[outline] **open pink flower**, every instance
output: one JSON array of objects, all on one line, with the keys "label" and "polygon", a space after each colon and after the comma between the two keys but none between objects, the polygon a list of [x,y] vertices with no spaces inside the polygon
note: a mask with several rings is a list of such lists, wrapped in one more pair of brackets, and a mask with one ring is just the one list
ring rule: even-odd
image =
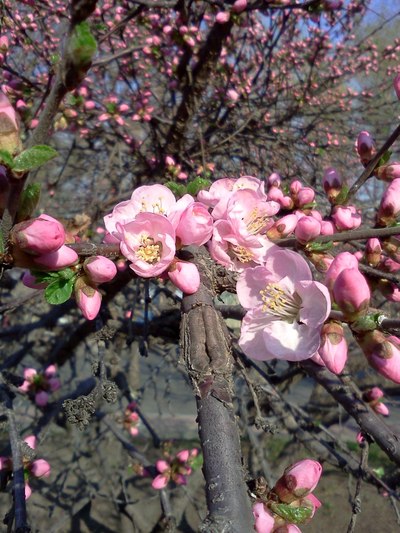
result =
[{"label": "open pink flower", "polygon": [[171,223],[167,218],[160,214],[155,214],[146,212],[142,212],[137,215],[134,221],[117,228],[122,233],[123,239],[120,246],[122,254],[131,262],[130,267],[137,275],[144,277],[153,277],[158,276],[168,268],[174,258],[175,252],[175,232]]},{"label": "open pink flower", "polygon": [[249,357],[259,360],[267,360],[275,358],[292,361],[299,361],[312,357],[320,345],[320,334],[322,326],[330,312],[330,299],[328,289],[320,283],[312,280],[311,272],[305,260],[298,254],[291,251],[274,248],[267,252],[265,265],[247,269],[241,275],[237,284],[237,293],[240,302],[248,311],[243,319],[239,343],[243,350]]},{"label": "open pink flower", "polygon": [[61,385],[60,380],[56,377],[57,369],[55,365],[51,365],[45,369],[43,373],[39,373],[33,368],[26,368],[24,371],[24,382],[19,388],[19,390],[32,396],[39,407],[43,407],[47,405],[49,399],[50,393],[59,389]]}]

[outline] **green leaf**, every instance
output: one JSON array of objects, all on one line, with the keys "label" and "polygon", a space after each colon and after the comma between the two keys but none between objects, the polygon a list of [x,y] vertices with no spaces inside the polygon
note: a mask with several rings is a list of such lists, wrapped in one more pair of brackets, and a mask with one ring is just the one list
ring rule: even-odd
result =
[{"label": "green leaf", "polygon": [[200,190],[208,189],[211,185],[211,181],[202,177],[198,176],[192,181],[187,185],[187,192],[193,196],[197,195]]},{"label": "green leaf", "polygon": [[203,464],[203,456],[200,452],[197,456],[190,460],[190,464],[193,470],[195,470],[201,468]]},{"label": "green leaf", "polygon": [[31,216],[38,204],[40,197],[41,185],[38,183],[31,183],[33,184],[28,184],[21,194],[19,206],[17,214],[17,221],[19,222],[27,219]]},{"label": "green leaf", "polygon": [[382,467],[380,467],[373,469],[373,471],[380,480],[383,476],[385,472],[384,468]]},{"label": "green leaf", "polygon": [[0,150],[0,162],[4,163],[7,167],[12,168],[13,168],[13,158],[11,154],[6,150]]},{"label": "green leaf", "polygon": [[58,154],[56,150],[49,146],[43,145],[36,145],[22,152],[14,158],[13,163],[13,170],[16,172],[23,172],[31,170],[38,167],[57,156]]},{"label": "green leaf", "polygon": [[75,26],[69,41],[68,50],[70,59],[75,66],[79,69],[87,69],[90,65],[97,48],[96,40],[90,31],[90,27],[87,21],[83,21]]},{"label": "green leaf", "polygon": [[31,270],[31,274],[35,277],[38,283],[44,282],[48,282],[50,283],[57,280],[67,280],[71,279],[76,275],[74,271],[69,268],[65,268],[65,269],[57,271],[39,271]]},{"label": "green leaf", "polygon": [[65,302],[71,297],[74,286],[75,280],[74,278],[68,279],[59,278],[52,282],[46,287],[44,295],[47,302],[51,304],[56,305],[61,304]]},{"label": "green leaf", "polygon": [[300,524],[304,522],[311,517],[312,513],[312,508],[306,507],[292,507],[287,504],[282,504],[272,503],[270,506],[272,511],[277,514],[281,517],[285,519],[288,523]]},{"label": "green leaf", "polygon": [[322,243],[314,242],[308,243],[306,246],[307,251],[316,252],[324,252],[331,249],[333,246],[333,242],[329,241],[331,242],[326,243]]},{"label": "green leaf", "polygon": [[187,193],[187,189],[185,185],[170,181],[165,183],[166,186],[173,192],[175,196],[180,197],[185,196],[183,195]]},{"label": "green leaf", "polygon": [[385,152],[380,159],[377,165],[377,167],[386,165],[389,161],[392,154],[393,153],[389,150]]}]

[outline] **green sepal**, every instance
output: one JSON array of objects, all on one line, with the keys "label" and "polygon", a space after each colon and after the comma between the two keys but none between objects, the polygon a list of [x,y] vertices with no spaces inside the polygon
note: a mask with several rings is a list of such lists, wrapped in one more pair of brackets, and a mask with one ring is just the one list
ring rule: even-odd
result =
[{"label": "green sepal", "polygon": [[91,33],[90,27],[87,21],[83,21],[76,25],[70,37],[68,48],[69,56],[70,59],[77,69],[86,69],[90,66],[97,49],[97,45],[95,37]]},{"label": "green sepal", "polygon": [[306,250],[312,252],[324,252],[330,250],[333,246],[333,242],[329,241],[331,242],[323,243],[315,242],[311,242],[306,245]]},{"label": "green sepal", "polygon": [[12,154],[6,150],[0,150],[0,162],[4,164],[8,167],[12,169],[14,164]]},{"label": "green sepal", "polygon": [[46,287],[44,295],[47,302],[51,304],[56,305],[61,304],[65,302],[71,297],[75,282],[75,278],[65,279],[61,277],[53,281]]},{"label": "green sepal", "polygon": [[197,176],[194,180],[188,183],[186,188],[188,193],[192,195],[192,196],[196,196],[200,190],[208,189],[211,185],[211,181],[207,179]]},{"label": "green sepal", "polygon": [[273,512],[278,515],[284,519],[289,523],[298,524],[304,523],[308,519],[312,516],[312,508],[306,507],[292,507],[287,504],[270,503],[270,507]]},{"label": "green sepal", "polygon": [[389,161],[392,154],[393,153],[389,150],[383,154],[378,163],[377,166],[378,167],[386,165]]},{"label": "green sepal", "polygon": [[361,317],[356,320],[351,324],[351,328],[353,331],[360,332],[374,331],[376,329],[380,327],[381,322],[384,315],[381,313],[372,313]]},{"label": "green sepal", "polygon": [[36,168],[42,165],[52,159],[58,155],[57,151],[51,147],[46,145],[37,145],[32,147],[25,150],[16,156],[13,161],[13,167],[14,172],[25,172]]},{"label": "green sepal", "polygon": [[187,192],[187,189],[185,185],[171,181],[165,182],[165,186],[169,188],[177,198],[184,196]]},{"label": "green sepal", "polygon": [[335,205],[343,205],[346,203],[349,191],[349,188],[345,185],[343,185],[341,190],[339,194],[335,197],[334,202]]},{"label": "green sepal", "polygon": [[33,184],[28,184],[21,194],[17,216],[17,222],[20,222],[29,218],[37,207],[40,198],[41,186],[39,183],[31,183]]}]

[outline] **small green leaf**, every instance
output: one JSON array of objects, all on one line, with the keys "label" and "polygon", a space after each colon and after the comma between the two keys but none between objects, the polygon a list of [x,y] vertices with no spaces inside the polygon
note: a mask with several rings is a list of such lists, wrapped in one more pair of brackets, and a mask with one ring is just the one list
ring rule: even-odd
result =
[{"label": "small green leaf", "polygon": [[57,156],[58,154],[56,150],[49,146],[43,145],[36,145],[22,152],[14,158],[13,163],[13,170],[16,172],[25,172],[33,169],[38,167]]},{"label": "small green leaf", "polygon": [[0,162],[4,163],[7,167],[12,168],[13,168],[13,158],[11,154],[6,150],[0,150]]},{"label": "small green leaf", "polygon": [[28,219],[32,214],[37,206],[40,198],[40,194],[41,186],[39,183],[31,183],[33,184],[28,184],[21,194],[17,217],[18,222]]},{"label": "small green leaf", "polygon": [[203,456],[200,452],[197,456],[190,460],[190,465],[194,471],[195,470],[201,468],[203,464]]},{"label": "small green leaf", "polygon": [[312,513],[312,508],[306,507],[292,507],[287,504],[282,504],[272,503],[270,507],[273,512],[277,514],[281,517],[285,519],[288,523],[300,524],[304,522],[311,517]]},{"label": "small green leaf", "polygon": [[380,480],[383,476],[385,472],[384,468],[383,467],[379,467],[374,469],[373,470],[373,471]]},{"label": "small green leaf", "polygon": [[351,329],[357,332],[373,331],[379,327],[384,317],[383,313],[371,313],[359,318],[351,324]]},{"label": "small green leaf", "polygon": [[73,278],[77,274],[69,268],[65,268],[65,269],[57,271],[37,271],[31,270],[31,274],[35,277],[37,282],[41,283],[42,282],[53,282],[57,280],[68,280]]},{"label": "small green leaf", "polygon": [[198,176],[192,181],[187,185],[187,192],[193,196],[197,195],[200,190],[208,189],[211,185],[211,181],[207,179]]},{"label": "small green leaf", "polygon": [[65,302],[71,297],[75,281],[74,277],[70,279],[64,279],[60,278],[50,283],[46,288],[44,294],[47,302],[51,304],[56,305],[61,304]]},{"label": "small green leaf", "polygon": [[96,40],[90,31],[90,27],[87,21],[83,21],[75,26],[70,38],[68,47],[69,57],[77,69],[87,69],[90,65],[97,48]]},{"label": "small green leaf", "polygon": [[183,195],[187,193],[187,189],[185,185],[170,181],[165,183],[166,186],[173,192],[175,196],[180,197],[185,196]]},{"label": "small green leaf", "polygon": [[316,252],[324,252],[331,249],[333,246],[333,242],[323,243],[313,242],[306,244],[306,249],[307,251]]},{"label": "small green leaf", "polygon": [[389,150],[385,152],[380,159],[378,165],[377,165],[378,167],[386,165],[389,161],[392,154],[393,153]]}]

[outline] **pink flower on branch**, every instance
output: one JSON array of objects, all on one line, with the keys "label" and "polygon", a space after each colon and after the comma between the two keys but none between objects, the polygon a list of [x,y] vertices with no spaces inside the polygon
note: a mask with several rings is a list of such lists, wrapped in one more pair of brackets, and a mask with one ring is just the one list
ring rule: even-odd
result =
[{"label": "pink flower on branch", "polygon": [[298,361],[310,358],[316,353],[320,345],[320,334],[323,323],[329,315],[331,307],[329,293],[325,286],[312,280],[311,272],[305,260],[295,252],[275,248],[267,252],[265,265],[247,269],[241,274],[237,284],[237,292],[240,304],[248,310],[243,320],[239,343],[243,350],[249,357],[259,360],[269,360],[275,358],[292,361]]}]

